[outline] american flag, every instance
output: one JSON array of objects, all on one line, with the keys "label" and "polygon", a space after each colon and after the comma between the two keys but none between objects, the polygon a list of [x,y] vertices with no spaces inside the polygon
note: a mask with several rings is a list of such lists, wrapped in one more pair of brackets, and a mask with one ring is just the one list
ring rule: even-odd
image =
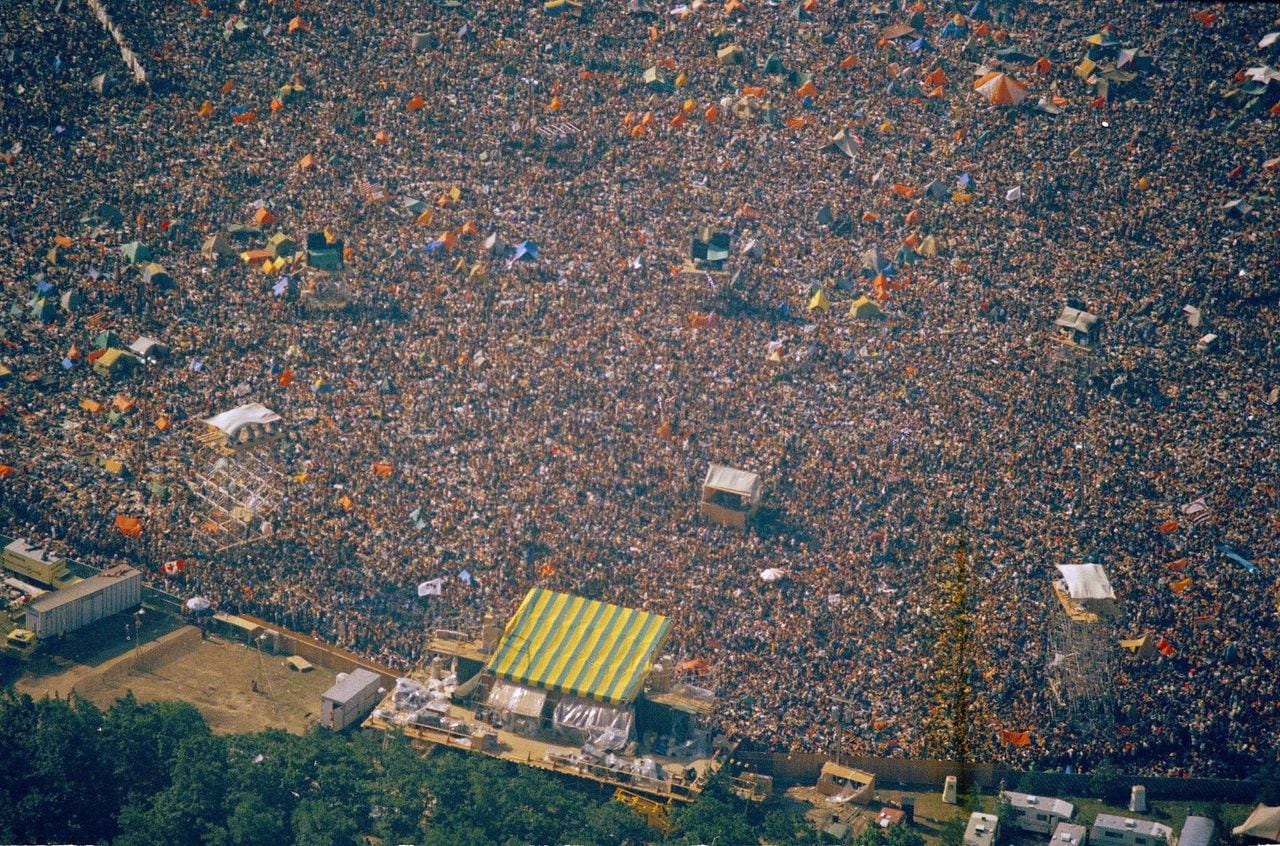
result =
[{"label": "american flag", "polygon": [[1197,499],[1181,507],[1182,512],[1190,521],[1194,525],[1200,525],[1212,519],[1212,511],[1208,508],[1204,496]]},{"label": "american flag", "polygon": [[357,185],[357,189],[363,201],[367,204],[380,202],[387,199],[387,195],[385,189],[381,186],[373,183],[367,179],[362,179]]}]

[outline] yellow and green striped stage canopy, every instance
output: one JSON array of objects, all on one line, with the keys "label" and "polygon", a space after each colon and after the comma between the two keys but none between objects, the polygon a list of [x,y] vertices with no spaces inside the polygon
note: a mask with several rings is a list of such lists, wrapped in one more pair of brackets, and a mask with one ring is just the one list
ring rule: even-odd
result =
[{"label": "yellow and green striped stage canopy", "polygon": [[537,588],[530,591],[505,629],[503,638],[486,669],[500,678],[520,684],[614,704],[628,704],[638,696],[655,654],[663,647],[671,625],[667,617]]}]

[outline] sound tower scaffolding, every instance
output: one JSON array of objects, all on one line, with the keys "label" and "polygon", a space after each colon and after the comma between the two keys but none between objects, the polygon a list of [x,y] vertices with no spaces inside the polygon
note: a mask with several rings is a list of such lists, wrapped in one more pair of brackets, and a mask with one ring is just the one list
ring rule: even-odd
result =
[{"label": "sound tower scaffolding", "polygon": [[1096,564],[1058,565],[1062,577],[1051,582],[1046,677],[1055,719],[1059,725],[1067,725],[1084,734],[1109,729],[1114,722],[1114,689],[1112,663],[1116,640],[1115,620],[1118,614],[1116,597],[1101,566]]}]

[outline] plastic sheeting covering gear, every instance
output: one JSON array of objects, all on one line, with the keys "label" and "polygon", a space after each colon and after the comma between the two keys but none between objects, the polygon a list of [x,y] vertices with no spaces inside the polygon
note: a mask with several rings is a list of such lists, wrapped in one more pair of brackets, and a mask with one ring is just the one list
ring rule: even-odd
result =
[{"label": "plastic sheeting covering gear", "polygon": [[486,705],[496,711],[528,717],[537,718],[541,716],[546,699],[546,692],[499,680],[495,682],[486,700]]},{"label": "plastic sheeting covering gear", "polygon": [[603,749],[619,749],[626,746],[633,737],[634,715],[630,708],[622,708],[578,698],[564,698],[556,706],[554,712],[554,725],[557,731],[565,732],[595,747]]}]

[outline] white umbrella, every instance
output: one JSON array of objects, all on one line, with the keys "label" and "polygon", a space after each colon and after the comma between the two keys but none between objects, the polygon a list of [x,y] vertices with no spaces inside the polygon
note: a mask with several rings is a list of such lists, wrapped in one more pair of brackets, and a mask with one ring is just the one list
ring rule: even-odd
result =
[{"label": "white umbrella", "polygon": [[784,570],[776,568],[768,568],[760,572],[760,578],[766,582],[774,582],[783,578],[787,574]]},{"label": "white umbrella", "polygon": [[187,609],[197,612],[209,610],[211,607],[211,602],[207,599],[199,595],[188,600],[185,604]]}]

